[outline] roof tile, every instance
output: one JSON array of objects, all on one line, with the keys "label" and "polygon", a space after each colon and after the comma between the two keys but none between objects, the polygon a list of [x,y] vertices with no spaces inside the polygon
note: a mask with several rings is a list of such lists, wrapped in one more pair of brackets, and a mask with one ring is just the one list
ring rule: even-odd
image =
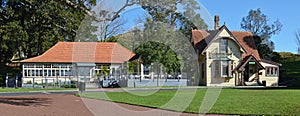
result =
[{"label": "roof tile", "polygon": [[[252,33],[248,32],[231,31],[232,34],[237,40],[244,49],[245,49],[247,53],[242,55],[243,59],[250,55],[252,55],[258,60],[260,60],[261,59],[257,50]],[[202,53],[205,49],[209,43],[213,38],[219,30],[210,31],[202,30],[193,30],[192,32],[192,36],[194,39],[194,46],[201,51],[198,52]]]},{"label": "roof tile", "polygon": [[44,62],[51,63],[62,63],[81,62],[85,62],[106,63],[122,63],[129,60],[130,58],[134,56],[134,53],[117,43],[105,42],[58,42],[57,44],[52,47],[43,54],[39,56],[31,58],[21,61],[22,62],[37,62],[46,63]]}]

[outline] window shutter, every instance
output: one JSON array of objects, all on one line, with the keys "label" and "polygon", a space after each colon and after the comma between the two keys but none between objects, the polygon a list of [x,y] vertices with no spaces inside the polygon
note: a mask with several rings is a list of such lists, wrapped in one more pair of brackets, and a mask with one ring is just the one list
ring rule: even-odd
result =
[{"label": "window shutter", "polygon": [[232,76],[233,64],[232,65],[233,62],[232,61],[228,61],[228,76],[231,77]]},{"label": "window shutter", "polygon": [[221,77],[221,61],[214,61],[214,75],[215,73],[214,77]]}]

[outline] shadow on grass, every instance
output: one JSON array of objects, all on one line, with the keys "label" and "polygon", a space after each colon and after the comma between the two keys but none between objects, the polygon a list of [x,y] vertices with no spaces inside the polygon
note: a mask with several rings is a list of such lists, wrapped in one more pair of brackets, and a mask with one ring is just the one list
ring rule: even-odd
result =
[{"label": "shadow on grass", "polygon": [[300,90],[300,86],[298,87],[299,86],[295,87],[265,87],[251,88],[233,88],[233,89],[248,90]]},{"label": "shadow on grass", "polygon": [[7,104],[17,106],[35,106],[33,107],[42,106],[48,106],[52,101],[50,99],[46,98],[24,98],[8,97],[2,97],[4,98],[0,98],[0,104]]}]

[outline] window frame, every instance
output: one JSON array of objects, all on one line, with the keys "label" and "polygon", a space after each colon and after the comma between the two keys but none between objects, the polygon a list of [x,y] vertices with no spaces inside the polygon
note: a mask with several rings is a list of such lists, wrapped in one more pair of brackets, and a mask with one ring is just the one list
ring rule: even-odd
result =
[{"label": "window frame", "polygon": [[[227,38],[220,38],[219,47],[219,53],[228,53],[229,52],[228,47],[229,47],[229,43]],[[225,51],[223,51],[223,48],[225,48]]]},{"label": "window frame", "polygon": [[267,66],[269,67],[265,67],[265,76],[268,77],[275,77],[279,76],[279,68],[277,67]]},{"label": "window frame", "polygon": [[[223,78],[227,78],[232,77],[232,73],[231,72],[233,69],[232,63],[234,63],[230,60],[215,60],[214,63],[212,70],[216,71],[212,74],[214,74],[213,76],[216,78],[221,78],[219,77]],[[225,68],[223,67],[227,67],[226,68],[225,72],[224,71]],[[223,74],[225,73],[226,71],[226,75]],[[224,63],[225,62],[227,63]]]}]

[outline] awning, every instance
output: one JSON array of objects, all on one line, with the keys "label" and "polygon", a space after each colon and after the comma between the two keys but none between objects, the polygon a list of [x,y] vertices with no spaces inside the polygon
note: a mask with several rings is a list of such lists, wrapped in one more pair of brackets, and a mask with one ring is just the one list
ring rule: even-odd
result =
[{"label": "awning", "polygon": [[213,60],[224,61],[232,61],[232,59],[226,58],[216,58]]},{"label": "awning", "polygon": [[77,66],[80,67],[93,67],[97,65],[94,63],[77,63]]}]

